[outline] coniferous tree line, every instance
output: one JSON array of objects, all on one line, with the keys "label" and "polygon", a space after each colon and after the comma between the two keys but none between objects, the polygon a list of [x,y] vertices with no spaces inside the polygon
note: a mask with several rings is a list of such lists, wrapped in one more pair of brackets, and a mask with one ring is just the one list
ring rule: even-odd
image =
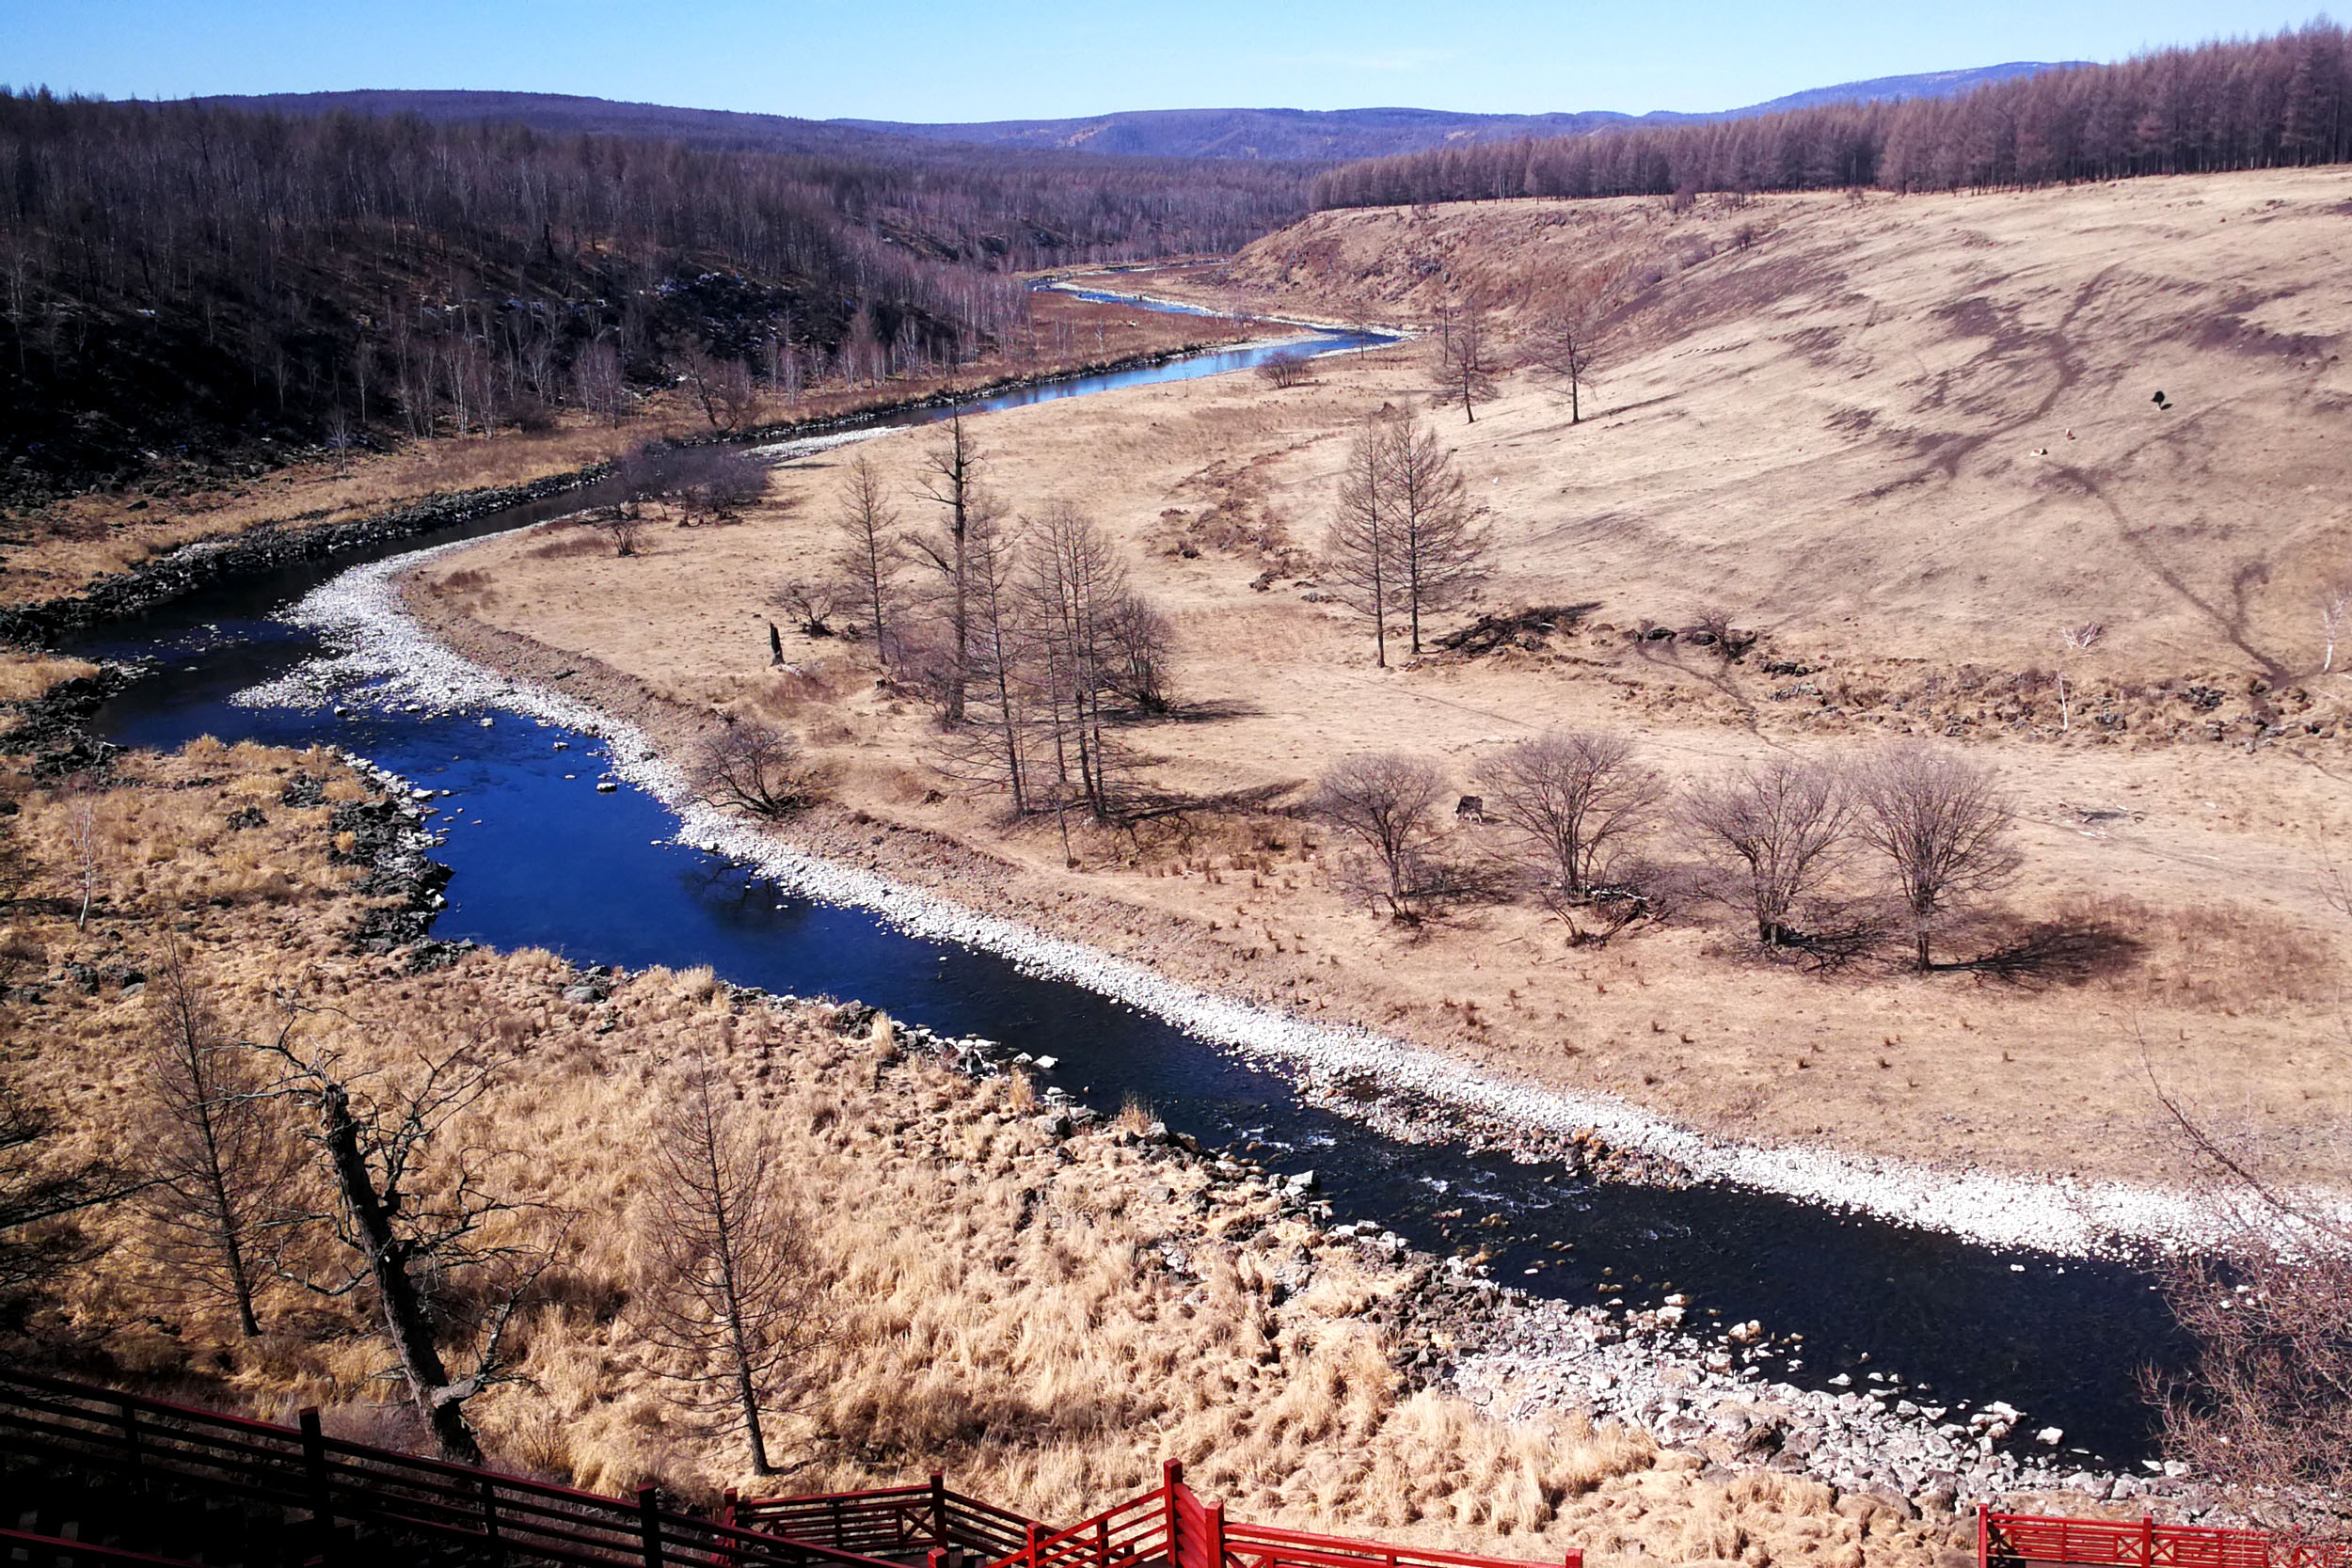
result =
[{"label": "coniferous tree line", "polygon": [[2154,174],[2218,172],[2352,162],[2352,34],[2333,24],[2316,23],[2272,38],[2156,51],[2122,63],[2061,70],[1987,86],[1960,97],[1832,105],[1696,125],[1598,132],[1580,136],[1442,149],[1348,164],[1315,179],[1314,206],[1332,208],[1532,197],[1579,198],[1866,187],[1916,192],[2027,186]]},{"label": "coniferous tree line", "polygon": [[360,444],[374,436],[467,433],[541,420],[565,405],[618,419],[637,389],[684,381],[718,427],[757,389],[783,394],[967,360],[1014,341],[1029,325],[1020,268],[1233,246],[1302,211],[1304,187],[1296,170],[1215,170],[1149,160],[993,158],[952,147],[905,158],[713,151],[599,135],[560,139],[514,126],[430,125],[419,119],[258,115],[195,103],[119,103],[0,92],[0,485],[19,499],[129,476],[160,454],[268,462],[272,446]]}]

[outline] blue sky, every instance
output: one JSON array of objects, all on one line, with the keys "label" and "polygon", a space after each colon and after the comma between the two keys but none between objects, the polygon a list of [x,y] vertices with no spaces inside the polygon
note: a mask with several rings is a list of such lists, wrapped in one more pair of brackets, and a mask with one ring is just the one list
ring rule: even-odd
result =
[{"label": "blue sky", "polygon": [[1637,4],[1493,0],[1476,5],[1202,0],[1188,4],[979,0],[898,4],[830,0],[708,0],[680,7],[602,0],[0,0],[0,81],[132,98],[390,87],[535,90],[809,117],[944,120],[1073,116],[1126,107],[1406,105],[1470,111],[1721,109],[1839,81],[2021,59],[2114,59],[2153,46],[2273,31],[2312,16],[2279,0],[2021,0]]}]

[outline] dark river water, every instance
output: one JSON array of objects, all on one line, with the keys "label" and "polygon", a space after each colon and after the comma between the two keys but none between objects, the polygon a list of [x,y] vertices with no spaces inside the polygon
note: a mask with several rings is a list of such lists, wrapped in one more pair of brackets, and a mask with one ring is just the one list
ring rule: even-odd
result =
[{"label": "dark river water", "polygon": [[[1694,1320],[1760,1321],[1770,1335],[1804,1335],[1804,1369],[1767,1364],[1771,1375],[1813,1387],[1862,1363],[1957,1405],[2004,1400],[2027,1413],[2020,1430],[2059,1425],[2079,1463],[2129,1464],[2153,1453],[2152,1419],[2136,1392],[2143,1367],[2181,1365],[2185,1345],[2146,1275],[2130,1265],[1995,1251],[1953,1238],[1721,1184],[1677,1190],[1569,1180],[1560,1169],[1453,1147],[1398,1143],[1300,1100],[1286,1081],[1144,1014],[1070,984],[1028,975],[993,955],[903,935],[866,912],[786,895],[743,868],[672,840],[677,822],[661,803],[629,786],[599,796],[602,742],[504,713],[485,730],[478,712],[437,715],[230,705],[227,698],[323,652],[312,634],[275,617],[294,599],[355,563],[573,512],[590,498],[580,492],[397,544],[240,581],[81,636],[72,651],[97,657],[153,660],[153,673],[115,698],[99,716],[101,732],[124,744],[168,748],[201,734],[282,745],[336,744],[450,798],[439,801],[453,877],[436,935],[558,950],[583,963],[709,965],[730,982],[860,999],[937,1030],[987,1037],[1061,1059],[1053,1081],[1105,1111],[1139,1096],[1174,1128],[1258,1157],[1278,1170],[1313,1169],[1340,1219],[1373,1219],[1430,1251],[1494,1248],[1494,1276],[1541,1295],[1652,1305],[1670,1291],[1689,1293]],[[1212,353],[1168,365],[1023,388],[977,406],[980,411],[1253,367],[1270,349]],[[1383,340],[1327,332],[1315,346],[1346,349]],[[946,418],[928,409],[889,416],[895,426]]]}]

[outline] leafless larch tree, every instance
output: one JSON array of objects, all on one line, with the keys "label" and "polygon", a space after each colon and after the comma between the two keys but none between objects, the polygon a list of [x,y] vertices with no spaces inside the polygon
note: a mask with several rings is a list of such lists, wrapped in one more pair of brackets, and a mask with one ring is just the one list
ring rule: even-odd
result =
[{"label": "leafless larch tree", "polygon": [[[483,1451],[463,1407],[487,1388],[514,1378],[507,1330],[553,1252],[547,1239],[521,1223],[531,1206],[496,1192],[487,1180],[488,1149],[442,1148],[461,1117],[489,1090],[494,1072],[479,1041],[468,1039],[436,1056],[420,1053],[411,1069],[396,1077],[351,1072],[334,1050],[298,1033],[312,1013],[291,1008],[276,1037],[254,1045],[271,1076],[260,1095],[296,1104],[308,1113],[307,1138],[327,1201],[301,1218],[333,1239],[326,1258],[290,1250],[279,1271],[294,1283],[329,1297],[371,1297],[377,1322],[415,1408],[447,1459],[479,1465]],[[464,1358],[463,1374],[452,1371],[452,1353]]]},{"label": "leafless larch tree", "polygon": [[262,1333],[254,1300],[292,1210],[299,1150],[262,1091],[264,1082],[254,1054],[236,1038],[208,997],[176,936],[152,964],[144,1107],[138,1149],[140,1207],[148,1219],[152,1254],[168,1264],[174,1280],[230,1309],[245,1338]]},{"label": "leafless larch tree", "polygon": [[1484,304],[1474,300],[1449,314],[1441,325],[1435,365],[1435,385],[1449,403],[1458,403],[1468,421],[1475,421],[1475,404],[1496,396],[1496,379],[1501,371]]},{"label": "leafless larch tree", "polygon": [[739,1427],[747,1443],[755,1474],[775,1474],[768,1420],[788,1401],[799,1367],[824,1338],[826,1288],[788,1187],[789,1172],[756,1120],[739,1110],[734,1083],[709,1063],[690,1063],[669,1092],[653,1144],[652,1179],[641,1219],[651,1259],[642,1301],[650,1336],[678,1358],[669,1374],[676,1402],[720,1427]]},{"label": "leafless larch tree", "polygon": [[860,452],[850,461],[844,474],[835,525],[841,543],[834,559],[834,572],[844,588],[843,604],[871,629],[877,656],[887,667],[891,662],[889,631],[897,610],[897,574],[906,549],[898,533],[898,518],[880,473],[869,456]]}]

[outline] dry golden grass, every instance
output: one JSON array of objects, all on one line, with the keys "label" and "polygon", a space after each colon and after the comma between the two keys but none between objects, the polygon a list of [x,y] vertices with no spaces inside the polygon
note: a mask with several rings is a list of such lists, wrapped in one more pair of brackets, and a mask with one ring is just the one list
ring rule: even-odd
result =
[{"label": "dry golden grass", "polygon": [[97,666],[79,659],[53,657],[26,654],[0,648],[0,703],[19,703],[36,699],[54,687],[67,681],[85,678],[97,673]]},{"label": "dry golden grass", "polygon": [[[657,1480],[702,1498],[745,1478],[739,1446],[691,1426],[664,1394],[670,1363],[632,1310],[644,1147],[675,1063],[689,1053],[723,1066],[750,1114],[766,1119],[833,1284],[836,1337],[805,1369],[804,1397],[782,1434],[801,1489],[895,1482],[945,1467],[963,1488],[1057,1519],[1149,1484],[1168,1456],[1243,1516],[1542,1559],[1578,1544],[1598,1563],[1685,1561],[1927,1564],[1953,1521],[1903,1522],[1876,1504],[1833,1512],[1826,1490],[1762,1474],[1702,1482],[1698,1460],[1579,1419],[1505,1426],[1441,1391],[1409,1391],[1396,1368],[1395,1333],[1371,1314],[1408,1293],[1416,1274],[1283,1217],[1263,1189],[1218,1183],[1203,1163],[1108,1128],[1057,1140],[1033,1123],[1026,1079],[973,1084],[929,1059],[898,1060],[873,1030],[835,1034],[820,1007],[774,1008],[721,986],[708,969],[635,975],[599,1006],[563,1002],[571,969],[547,953],[472,954],[452,972],[413,977],[335,939],[356,914],[346,869],[325,864],[325,809],[273,804],[293,772],[326,776],[330,796],[357,797],[362,784],[330,758],[200,743],[176,758],[134,758],[102,801],[112,866],[88,930],[73,929],[65,799],[29,793],[16,825],[37,876],[7,919],[47,1000],[0,999],[8,1074],[35,1099],[67,1113],[63,1154],[133,1160],[145,1002],[107,981],[88,995],[63,979],[66,963],[135,961],[177,928],[218,1004],[246,1030],[273,1028],[288,988],[354,1070],[412,1071],[418,1053],[472,1037],[497,1056],[501,1079],[444,1141],[500,1149],[491,1175],[506,1191],[579,1216],[526,1329],[521,1384],[500,1387],[472,1407],[501,1460],[606,1490]],[[280,1285],[264,1293],[265,1336],[249,1343],[169,1287],[128,1214],[101,1211],[89,1227],[110,1248],[40,1304],[27,1354],[71,1343],[127,1382],[236,1403],[271,1416],[319,1402],[337,1431],[379,1439],[410,1434],[379,1378],[384,1357],[350,1304],[326,1304]],[[216,906],[207,893],[259,869],[278,879]],[[226,835],[218,824],[250,803],[270,820]]]}]

